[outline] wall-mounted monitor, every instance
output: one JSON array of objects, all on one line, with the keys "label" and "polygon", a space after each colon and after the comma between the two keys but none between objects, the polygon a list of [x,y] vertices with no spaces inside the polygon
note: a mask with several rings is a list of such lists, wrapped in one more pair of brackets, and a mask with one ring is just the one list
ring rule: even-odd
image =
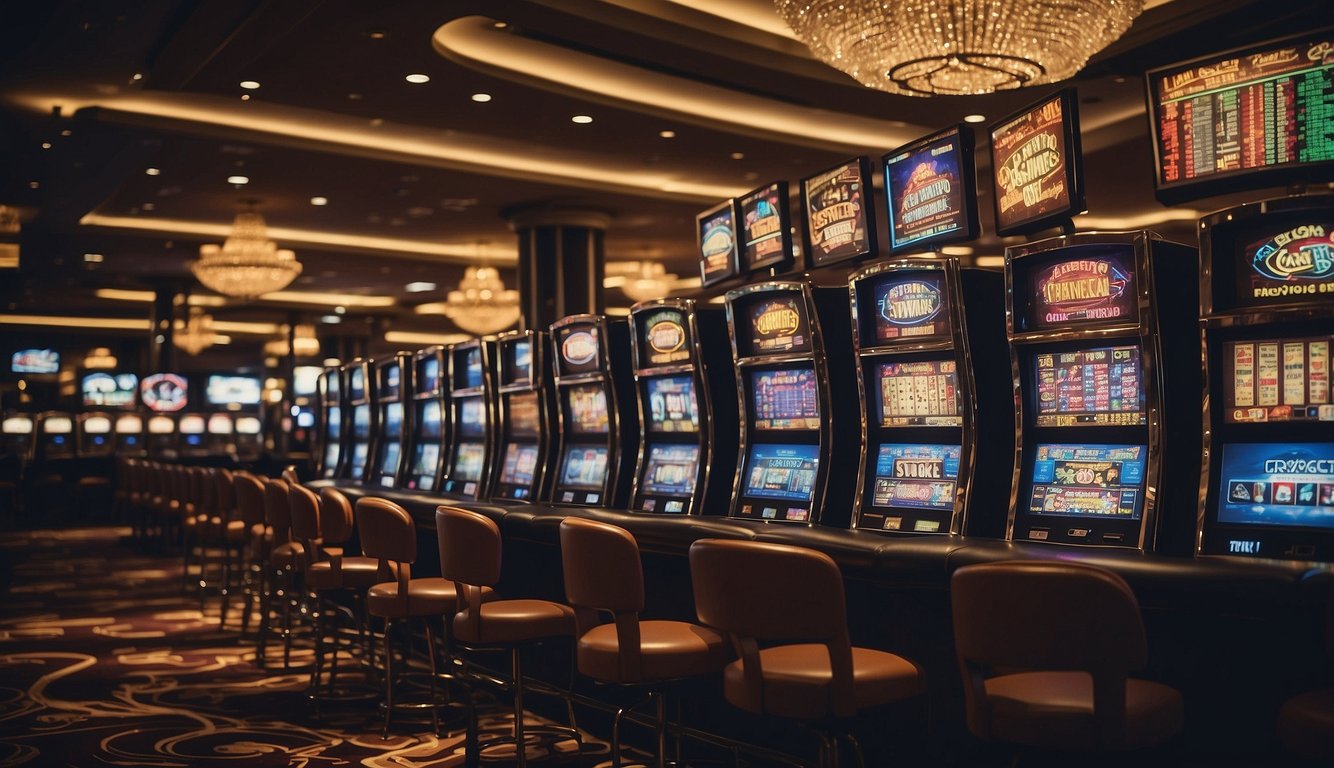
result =
[{"label": "wall-mounted monitor", "polygon": [[134,373],[91,372],[84,375],[81,382],[82,404],[86,408],[132,409],[135,405],[139,379]]},{"label": "wall-mounted monitor", "polygon": [[566,423],[563,428],[574,434],[607,434],[609,430],[609,414],[606,388],[600,384],[583,384],[564,389],[564,395],[566,402]]},{"label": "wall-mounted monitor", "polygon": [[58,374],[60,367],[60,354],[56,350],[47,348],[31,348],[15,351],[11,357],[11,372],[29,374]]},{"label": "wall-mounted monitor", "polygon": [[293,373],[293,381],[292,394],[296,397],[306,397],[315,395],[318,391],[318,380],[324,369],[319,366],[295,366]]},{"label": "wall-mounted monitor", "polygon": [[1074,89],[1067,89],[1044,99],[990,126],[990,147],[993,175],[993,199],[998,235],[1024,234],[1057,224],[1084,210],[1084,187],[1077,102]]},{"label": "wall-mounted monitor", "polygon": [[600,331],[595,324],[577,324],[563,327],[559,330],[556,340],[560,358],[560,371],[562,375],[570,375],[599,371],[600,361]]},{"label": "wall-mounted monitor", "polygon": [[873,191],[869,161],[864,157],[857,157],[801,181],[802,205],[810,265],[817,267],[876,254],[875,224],[872,209]]},{"label": "wall-mounted monitor", "polygon": [[953,358],[938,360],[898,361],[881,362],[875,367],[873,382],[879,394],[879,424],[888,427],[913,426],[961,426],[963,421],[960,404],[957,364]]},{"label": "wall-mounted monitor", "polygon": [[144,377],[140,383],[140,400],[144,406],[150,410],[160,412],[177,412],[185,408],[188,402],[188,382],[185,377],[170,373],[159,373]]},{"label": "wall-mounted monitor", "polygon": [[737,275],[738,253],[737,217],[735,201],[730,199],[696,216],[701,279],[702,285],[708,286]]},{"label": "wall-mounted monitor", "polygon": [[753,370],[748,372],[747,379],[752,417],[752,426],[757,430],[815,430],[820,428],[821,422],[816,374],[814,368],[786,368],[773,370]]},{"label": "wall-mounted monitor", "polygon": [[883,157],[891,250],[896,253],[914,250],[924,250],[931,246],[974,239],[979,231],[976,201],[973,132],[966,126],[961,124],[922,138],[888,153]]},{"label": "wall-mounted monitor", "polygon": [[819,459],[819,446],[811,444],[778,444],[758,443],[751,446],[747,459],[742,492],[743,496],[754,498],[807,502],[812,500]]},{"label": "wall-mounted monitor", "polygon": [[1256,339],[1225,342],[1223,346],[1223,404],[1225,421],[1230,423],[1334,421],[1334,404],[1331,400],[1330,379],[1330,353],[1334,338],[1326,335],[1314,337]]},{"label": "wall-mounted monitor", "polygon": [[1061,326],[1092,324],[1136,324],[1139,320],[1139,293],[1141,289],[1137,278],[1133,246],[1115,244],[1111,245],[1088,245],[1061,249],[1050,255],[1033,256],[1015,260],[1012,264],[1014,289],[1015,329],[1020,331],[1043,330]]},{"label": "wall-mounted monitor", "polygon": [[1234,443],[1222,445],[1218,513],[1219,523],[1271,526],[1290,526],[1329,529],[1334,527],[1334,443],[1295,443]]},{"label": "wall-mounted monitor", "polygon": [[1036,449],[1031,492],[1027,512],[1036,515],[1055,515],[1114,520],[1140,519],[1143,506],[1147,445],[1080,444],[1039,444]]},{"label": "wall-mounted monitor", "polygon": [[646,458],[641,490],[645,493],[675,496],[688,496],[692,494],[698,473],[700,446],[696,444],[659,444],[649,446]]},{"label": "wall-mounted monitor", "polygon": [[1080,349],[1060,352],[1043,352],[1034,356],[1034,391],[1037,399],[1035,427],[1098,425],[1142,425],[1147,423],[1140,349],[1138,345]]},{"label": "wall-mounted monitor", "polygon": [[791,261],[792,252],[787,182],[774,182],[752,191],[737,200],[742,233],[740,255],[740,272],[746,273],[763,268],[784,266]]},{"label": "wall-mounted monitor", "polygon": [[872,331],[862,342],[864,346],[901,340],[918,341],[937,336],[947,336],[952,331],[949,319],[948,293],[943,286],[943,275],[937,272],[914,275],[891,274],[875,284],[872,289],[873,304]]},{"label": "wall-mounted monitor", "polygon": [[262,397],[262,383],[259,377],[231,375],[209,375],[206,381],[205,400],[209,405],[216,406],[240,405],[245,406],[259,405]]},{"label": "wall-mounted monitor", "polygon": [[1306,183],[1329,178],[1334,171],[1334,135],[1330,130],[1330,94],[1334,87],[1334,69],[1330,65],[1330,50],[1334,48],[1334,31],[1328,28],[1165,66],[1146,73],[1150,134],[1153,138],[1157,197],[1167,205],[1197,198],[1291,183]]},{"label": "wall-mounted monitor", "polygon": [[699,431],[699,412],[692,376],[687,374],[649,378],[644,381],[649,408],[646,427],[650,432],[693,433]]},{"label": "wall-mounted monitor", "polygon": [[872,505],[878,507],[894,507],[952,511],[955,500],[962,447],[955,445],[925,444],[898,444],[886,443],[880,445],[876,463]]},{"label": "wall-mounted monitor", "polygon": [[604,446],[575,445],[567,449],[560,471],[560,487],[567,489],[592,490],[600,490],[606,481],[608,456],[608,448]]}]

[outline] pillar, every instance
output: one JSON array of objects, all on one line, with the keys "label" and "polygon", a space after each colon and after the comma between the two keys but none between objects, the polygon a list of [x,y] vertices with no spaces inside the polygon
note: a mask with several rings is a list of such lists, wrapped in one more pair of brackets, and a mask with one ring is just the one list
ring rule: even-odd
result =
[{"label": "pillar", "polygon": [[577,313],[599,313],[603,312],[604,234],[611,221],[611,214],[601,211],[541,206],[512,208],[502,212],[519,239],[518,284],[523,328],[544,330],[557,319]]}]

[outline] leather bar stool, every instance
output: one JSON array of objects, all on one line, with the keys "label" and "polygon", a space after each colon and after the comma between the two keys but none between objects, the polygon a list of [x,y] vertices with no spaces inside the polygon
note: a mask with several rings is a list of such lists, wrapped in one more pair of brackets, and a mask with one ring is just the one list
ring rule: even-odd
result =
[{"label": "leather bar stool", "polygon": [[293,611],[298,606],[300,569],[304,558],[304,548],[301,543],[292,539],[288,484],[285,480],[269,478],[263,481],[265,522],[271,541],[266,564],[264,588],[261,597],[261,620],[257,645],[257,659],[262,669],[267,666],[267,640],[272,631],[273,600],[278,598],[283,644],[283,669],[290,669],[293,634]]},{"label": "leather bar stool", "polygon": [[820,731],[820,766],[838,766],[840,734],[853,745],[859,763],[863,763],[860,749],[844,724],[859,711],[915,697],[924,691],[923,674],[915,664],[893,653],[851,645],[847,625],[844,585],[838,567],[828,555],[811,549],[771,543],[704,539],[691,544],[689,559],[696,608],[699,620],[728,634],[741,657],[724,668],[724,696],[733,706],[760,715],[773,715],[815,725]]},{"label": "leather bar stool", "polygon": [[225,468],[218,468],[214,473],[216,508],[218,520],[217,535],[222,554],[221,573],[218,586],[220,617],[219,624],[221,630],[226,628],[230,592],[234,588],[235,576],[244,570],[245,552],[251,536],[251,526],[241,517],[237,495],[237,474]]},{"label": "leather bar stool", "polygon": [[[246,527],[246,539],[242,549],[242,602],[241,635],[246,635],[249,631],[250,619],[257,605],[262,603],[263,586],[268,566],[268,555],[271,544],[271,534],[265,523],[265,493],[263,481],[248,472],[239,472],[234,475],[233,484],[239,518]],[[224,622],[230,600],[230,591],[223,594],[221,611]]]},{"label": "leather bar stool", "polygon": [[[1299,694],[1286,700],[1280,710],[1278,721],[1278,735],[1285,748],[1296,754],[1309,759],[1324,761],[1327,766],[1334,758],[1334,687]],[[1328,597],[1325,626],[1325,649],[1330,657],[1334,659],[1334,588],[1330,588]]]},{"label": "leather bar stool", "polygon": [[477,723],[471,693],[467,696],[470,712],[465,748],[467,765],[475,765],[483,749],[505,743],[514,743],[517,767],[526,768],[528,736],[560,735],[574,740],[582,755],[582,739],[575,724],[573,709],[568,693],[563,696],[570,720],[569,728],[557,726],[529,727],[524,720],[523,702],[525,690],[539,690],[523,678],[521,650],[525,647],[545,640],[574,637],[577,630],[575,611],[567,605],[539,599],[487,599],[487,591],[498,583],[501,575],[502,541],[497,524],[483,514],[443,504],[436,509],[436,522],[442,577],[453,582],[458,596],[458,610],[452,622],[454,639],[467,650],[506,650],[510,656],[512,674],[514,726],[511,734],[478,744]]},{"label": "leather bar stool", "polygon": [[[396,708],[430,709],[434,731],[440,732],[436,698],[437,667],[435,634],[431,619],[445,617],[457,608],[456,585],[440,577],[412,578],[412,565],[417,559],[417,538],[415,524],[406,510],[391,501],[373,497],[362,497],[356,504],[356,524],[360,533],[363,555],[377,559],[382,572],[393,574],[394,580],[376,584],[367,589],[366,606],[368,614],[384,620],[385,714],[382,737],[387,739],[393,713]],[[393,629],[395,622],[410,622],[414,619],[424,619],[430,668],[431,701],[394,704]]]},{"label": "leather bar stool", "polygon": [[[569,516],[561,522],[559,530],[566,597],[576,611],[580,629],[575,653],[579,672],[603,683],[648,687],[650,701],[655,702],[658,768],[666,767],[666,723],[663,686],[719,672],[729,660],[727,639],[713,630],[684,621],[639,619],[645,605],[642,564],[636,540],[630,532],[615,525]],[[614,768],[621,768],[619,725],[626,708],[618,708],[613,721],[612,751]],[[598,623],[598,614],[610,614],[611,623]]]},{"label": "leather bar stool", "polygon": [[979,738],[1055,750],[1130,750],[1158,745],[1180,731],[1184,722],[1180,692],[1160,683],[1128,677],[1147,663],[1147,645],[1138,602],[1126,582],[1114,572],[1081,563],[1013,561],[967,566],[956,571],[950,584],[957,659],[963,676],[968,727]]}]

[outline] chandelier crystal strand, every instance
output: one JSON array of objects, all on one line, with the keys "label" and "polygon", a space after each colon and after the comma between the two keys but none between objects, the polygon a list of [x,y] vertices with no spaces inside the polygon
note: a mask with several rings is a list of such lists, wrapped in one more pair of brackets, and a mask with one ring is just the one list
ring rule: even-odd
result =
[{"label": "chandelier crystal strand", "polygon": [[236,214],[232,231],[221,247],[215,244],[201,245],[199,258],[191,264],[192,272],[203,285],[224,295],[245,298],[252,298],[285,288],[301,273],[302,267],[291,250],[279,249],[276,243],[268,239],[265,221],[261,215],[250,211]]},{"label": "chandelier crystal strand", "polygon": [[493,334],[511,327],[518,322],[520,315],[518,291],[506,289],[498,271],[490,266],[468,266],[457,290],[448,291],[444,312],[456,326],[465,331],[479,335]]},{"label": "chandelier crystal strand", "polygon": [[1141,0],[875,0],[773,0],[779,14],[817,58],[872,88],[909,95],[973,95],[1063,80],[1080,71],[1091,56],[1121,37],[1144,8]]}]

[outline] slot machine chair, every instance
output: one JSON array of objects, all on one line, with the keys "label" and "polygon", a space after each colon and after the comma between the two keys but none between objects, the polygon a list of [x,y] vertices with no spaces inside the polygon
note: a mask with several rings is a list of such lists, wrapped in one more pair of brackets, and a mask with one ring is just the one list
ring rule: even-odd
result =
[{"label": "slot machine chair", "polygon": [[[262,480],[247,472],[237,472],[234,478],[234,488],[238,516],[246,528],[247,539],[242,548],[241,572],[241,633],[244,637],[249,631],[249,624],[254,605],[259,602],[267,569],[268,554],[272,543],[272,532],[267,528],[264,506],[264,488]],[[231,589],[225,589],[222,596],[221,614],[224,624],[230,601]]]},{"label": "slot machine chair", "polygon": [[[1327,688],[1296,695],[1285,701],[1279,712],[1277,727],[1279,738],[1284,747],[1294,753],[1313,760],[1334,761],[1334,688]],[[1329,590],[1325,615],[1324,646],[1329,657],[1334,658],[1334,587]]]},{"label": "slot machine chair", "polygon": [[[645,608],[644,580],[639,547],[631,532],[617,526],[576,517],[567,517],[560,523],[559,532],[566,598],[575,609],[580,629],[575,652],[579,673],[602,683],[648,688],[648,700],[655,704],[657,768],[666,766],[666,720],[663,687],[719,672],[731,656],[725,638],[713,630],[688,622],[668,620],[640,620],[640,614]],[[611,725],[613,765],[620,765],[619,723],[627,708],[619,707]],[[597,623],[598,613],[610,613],[613,623]]]},{"label": "slot machine chair", "polygon": [[1170,739],[1183,728],[1182,696],[1176,689],[1160,683],[1128,677],[1130,672],[1144,667],[1148,656],[1145,632],[1138,602],[1126,582],[1116,573],[1089,565],[1066,562],[1012,561],[966,566],[953,573],[950,590],[957,657],[964,681],[965,705],[969,730],[979,738],[1047,749],[1066,750],[1122,751],[1151,747]]},{"label": "slot machine chair", "polygon": [[862,764],[860,748],[845,723],[862,710],[913,698],[925,692],[923,672],[911,661],[889,652],[850,645],[843,578],[836,563],[827,554],[811,549],[767,542],[702,539],[692,543],[688,556],[697,615],[701,622],[728,634],[742,657],[726,666],[723,675],[724,698],[732,705],[754,714],[780,717],[814,725],[820,735],[819,766],[838,766],[840,736],[848,741]]}]

